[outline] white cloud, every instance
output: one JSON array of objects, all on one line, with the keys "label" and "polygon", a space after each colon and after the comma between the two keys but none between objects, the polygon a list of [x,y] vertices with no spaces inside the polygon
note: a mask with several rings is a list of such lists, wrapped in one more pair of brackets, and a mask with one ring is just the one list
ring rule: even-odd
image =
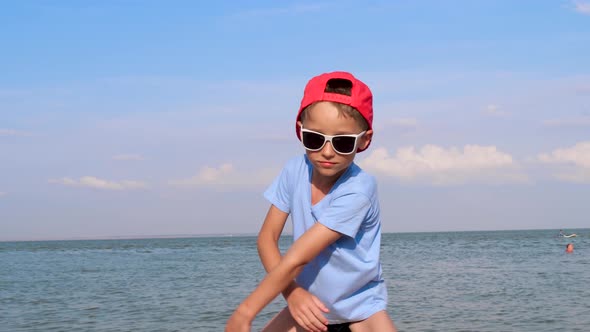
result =
[{"label": "white cloud", "polygon": [[426,145],[417,150],[412,146],[398,149],[394,156],[390,156],[385,148],[377,148],[365,159],[359,163],[362,167],[368,170],[405,181],[425,182],[440,185],[464,184],[469,182],[486,183],[526,182],[527,177],[518,171],[518,166],[514,161],[511,155],[497,150],[496,146],[465,145],[462,150],[455,147],[447,149],[434,145]]},{"label": "white cloud", "polygon": [[115,155],[111,158],[114,160],[121,161],[140,161],[144,160],[143,156],[136,154],[121,154],[119,155]]},{"label": "white cloud", "polygon": [[5,196],[8,194],[5,192],[1,192],[0,190],[0,197]]},{"label": "white cloud", "polygon": [[504,116],[508,115],[508,113],[504,111],[501,110],[499,106],[492,104],[488,105],[487,105],[483,111],[484,114],[491,116]]},{"label": "white cloud", "polygon": [[559,179],[570,182],[583,183],[590,183],[590,141],[578,142],[572,147],[556,149],[549,153],[543,153],[538,155],[538,160],[544,163],[553,164],[560,167],[553,176]]},{"label": "white cloud", "polygon": [[587,14],[585,15],[590,15],[590,2],[576,1],[574,3],[575,9],[578,13]]},{"label": "white cloud", "polygon": [[17,130],[11,129],[4,129],[0,128],[0,137],[17,136],[28,136],[29,134],[25,132]]},{"label": "white cloud", "polygon": [[67,177],[59,179],[50,179],[49,183],[59,184],[68,186],[79,187],[87,187],[104,190],[128,190],[147,189],[147,184],[140,181],[122,180],[124,181],[112,181],[101,179],[91,176],[85,176],[78,179],[74,179]]},{"label": "white cloud", "polygon": [[590,127],[590,116],[579,116],[581,117],[576,117],[556,119],[545,120],[543,123],[544,126],[554,128],[559,128],[564,127],[569,128],[576,127],[580,128],[581,127]]},{"label": "white cloud", "polygon": [[209,187],[214,186],[220,189],[248,187],[268,185],[272,179],[278,174],[278,170],[263,170],[256,172],[246,172],[236,170],[233,165],[228,162],[217,167],[203,167],[196,175],[184,179],[168,181],[170,185],[178,187]]},{"label": "white cloud", "polygon": [[585,142],[581,142],[577,143],[572,147],[566,148],[562,148],[554,150],[550,154],[544,153],[539,155],[538,159],[543,162],[548,163],[563,163],[572,164],[579,167],[590,168],[590,141]]}]

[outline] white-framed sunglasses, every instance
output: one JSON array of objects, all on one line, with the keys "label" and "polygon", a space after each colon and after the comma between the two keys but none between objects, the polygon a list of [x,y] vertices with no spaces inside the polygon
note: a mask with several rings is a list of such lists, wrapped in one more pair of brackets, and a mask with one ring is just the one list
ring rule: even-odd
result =
[{"label": "white-framed sunglasses", "polygon": [[301,129],[301,140],[305,149],[312,151],[318,151],[322,149],[327,142],[330,142],[334,151],[342,155],[348,155],[354,153],[357,149],[358,139],[364,135],[366,131],[356,134],[328,135],[302,128]]}]

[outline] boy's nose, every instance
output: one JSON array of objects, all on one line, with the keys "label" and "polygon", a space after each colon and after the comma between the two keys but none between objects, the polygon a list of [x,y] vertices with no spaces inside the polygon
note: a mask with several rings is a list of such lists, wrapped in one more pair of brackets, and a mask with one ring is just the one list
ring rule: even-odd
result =
[{"label": "boy's nose", "polygon": [[324,146],[321,151],[322,155],[326,157],[331,157],[335,155],[335,152],[332,146],[331,142],[326,142]]}]

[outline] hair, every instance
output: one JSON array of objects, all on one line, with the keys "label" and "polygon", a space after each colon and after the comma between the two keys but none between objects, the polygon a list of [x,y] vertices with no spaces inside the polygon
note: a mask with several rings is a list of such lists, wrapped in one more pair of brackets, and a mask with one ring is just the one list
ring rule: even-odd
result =
[{"label": "hair", "polygon": [[[357,109],[349,105],[344,104],[336,102],[326,101],[319,101],[311,104],[304,108],[301,113],[300,117],[300,121],[304,121],[306,114],[307,110],[312,108],[315,105],[320,102],[326,102],[331,104],[335,106],[339,111],[339,115],[348,117],[352,117],[357,123],[363,131],[368,129],[369,127],[368,123]],[[330,79],[327,83],[324,92],[339,94],[344,95],[351,96],[352,84],[351,80],[343,79]]]}]

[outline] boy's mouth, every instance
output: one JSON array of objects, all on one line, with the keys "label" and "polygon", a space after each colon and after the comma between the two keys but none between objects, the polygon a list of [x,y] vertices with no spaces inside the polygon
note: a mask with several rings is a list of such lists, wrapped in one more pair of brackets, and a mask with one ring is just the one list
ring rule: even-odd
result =
[{"label": "boy's mouth", "polygon": [[336,163],[325,161],[319,161],[320,166],[324,167],[325,168],[331,168],[335,166],[336,164]]}]

